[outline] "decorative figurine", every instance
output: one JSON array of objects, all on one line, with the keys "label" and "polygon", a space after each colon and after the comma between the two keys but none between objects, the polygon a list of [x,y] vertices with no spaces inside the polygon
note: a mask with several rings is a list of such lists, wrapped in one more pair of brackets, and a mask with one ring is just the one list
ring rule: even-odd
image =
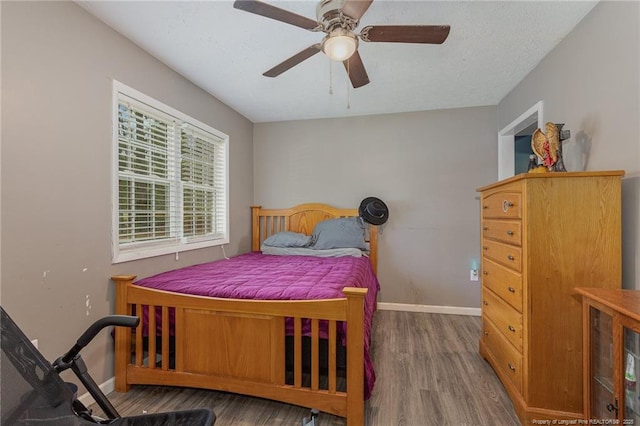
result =
[{"label": "decorative figurine", "polygon": [[564,123],[560,124],[556,124],[549,122],[545,125],[545,133],[540,129],[536,129],[532,136],[532,150],[540,160],[541,164],[549,171],[562,172],[566,172],[562,157],[562,140],[570,138],[570,131],[566,130],[562,130]]}]

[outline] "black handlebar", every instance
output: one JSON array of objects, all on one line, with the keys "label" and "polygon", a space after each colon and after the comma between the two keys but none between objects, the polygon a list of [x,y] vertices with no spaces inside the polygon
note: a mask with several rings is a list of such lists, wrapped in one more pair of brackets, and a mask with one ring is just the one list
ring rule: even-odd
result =
[{"label": "black handlebar", "polygon": [[65,354],[57,360],[54,367],[63,368],[73,360],[80,351],[83,348],[89,344],[90,342],[103,328],[111,326],[123,326],[133,328],[138,326],[140,319],[134,316],[118,315],[109,315],[111,316],[104,317],[94,322],[79,338],[74,346]]},{"label": "black handlebar", "polygon": [[76,344],[82,348],[86,346],[103,328],[110,326],[123,326],[132,328],[137,326],[139,323],[139,318],[134,316],[116,315],[112,315],[100,319],[95,322],[81,335]]}]

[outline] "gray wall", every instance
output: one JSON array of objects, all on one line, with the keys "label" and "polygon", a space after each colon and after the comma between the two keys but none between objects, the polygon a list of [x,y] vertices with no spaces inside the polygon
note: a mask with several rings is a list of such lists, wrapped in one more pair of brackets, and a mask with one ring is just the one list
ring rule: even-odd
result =
[{"label": "gray wall", "polygon": [[[112,312],[113,296],[109,276],[121,273],[145,275],[223,257],[220,247],[182,253],[178,262],[171,255],[116,265],[111,265],[111,137],[112,79],[116,79],[230,135],[230,178],[231,242],[226,251],[228,255],[250,250],[250,210],[253,194],[252,123],[174,72],[71,2],[2,2],[2,227],[2,304],[30,338],[37,338],[46,357],[52,359],[72,345],[83,330],[95,320]],[[99,384],[114,375],[110,337],[104,332],[84,353],[94,377]]]},{"label": "gray wall", "polygon": [[640,288],[640,210],[639,206],[640,176],[640,2],[610,2],[599,3],[567,37],[509,94],[498,105],[498,127],[502,128],[541,99],[544,103],[544,120],[567,123],[564,128],[571,130],[572,138],[563,144],[565,164],[569,171],[625,169],[627,176],[623,181],[623,284],[626,289]]},{"label": "gray wall", "polygon": [[472,260],[479,258],[479,206],[475,189],[482,184],[493,181],[497,174],[496,107],[471,108],[335,119],[309,120],[258,124],[254,125],[254,201],[265,207],[280,207],[306,202],[323,202],[344,208],[354,208],[366,196],[379,196],[390,207],[390,218],[381,235],[378,274],[382,288],[379,301],[386,302],[467,307],[478,307],[480,298],[478,282],[469,282],[469,271]]}]

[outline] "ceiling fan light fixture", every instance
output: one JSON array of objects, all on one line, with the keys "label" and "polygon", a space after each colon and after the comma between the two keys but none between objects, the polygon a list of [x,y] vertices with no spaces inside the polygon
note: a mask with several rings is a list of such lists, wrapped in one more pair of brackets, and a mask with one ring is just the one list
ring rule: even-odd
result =
[{"label": "ceiling fan light fixture", "polygon": [[356,36],[351,31],[340,28],[330,32],[323,40],[322,45],[322,51],[332,60],[341,62],[346,60],[354,54],[358,46],[358,41]]}]

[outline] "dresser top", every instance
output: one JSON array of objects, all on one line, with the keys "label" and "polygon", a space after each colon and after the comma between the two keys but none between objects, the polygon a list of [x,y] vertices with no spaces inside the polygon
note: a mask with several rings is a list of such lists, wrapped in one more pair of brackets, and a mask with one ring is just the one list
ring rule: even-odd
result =
[{"label": "dresser top", "polygon": [[575,291],[579,294],[602,304],[608,307],[614,311],[619,312],[626,316],[634,319],[640,322],[640,291],[636,290],[615,289],[597,288],[576,288]]},{"label": "dresser top", "polygon": [[558,172],[536,173],[523,173],[479,188],[475,191],[480,192],[509,183],[528,180],[531,179],[554,179],[572,177],[613,177],[618,176],[622,177],[626,172],[623,170],[613,170],[611,171],[597,171],[575,172]]}]

